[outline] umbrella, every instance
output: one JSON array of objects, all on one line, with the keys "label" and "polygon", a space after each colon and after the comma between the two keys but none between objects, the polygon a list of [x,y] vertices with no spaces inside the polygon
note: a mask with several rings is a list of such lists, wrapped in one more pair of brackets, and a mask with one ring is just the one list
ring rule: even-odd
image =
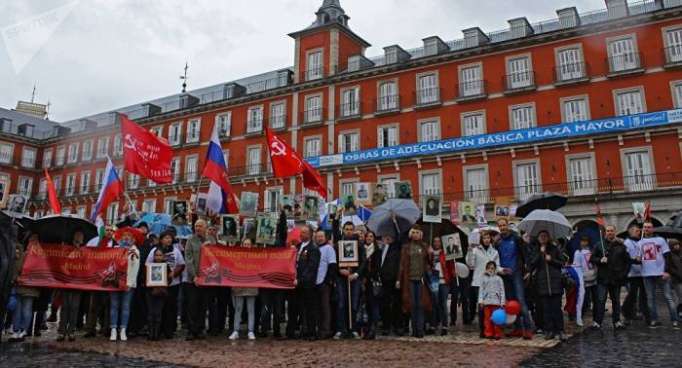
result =
[{"label": "umbrella", "polygon": [[34,233],[38,234],[39,240],[44,243],[71,243],[73,235],[76,231],[82,231],[84,235],[84,241],[86,244],[89,240],[98,236],[97,226],[82,218],[70,215],[62,215],[52,215],[46,216],[34,221],[30,226],[30,230]]},{"label": "umbrella", "polygon": [[571,236],[572,229],[570,224],[564,215],[558,212],[550,210],[538,209],[529,214],[519,223],[518,228],[526,232],[532,236],[537,236],[540,231],[547,231],[553,239]]},{"label": "umbrella", "polygon": [[495,226],[484,226],[484,227],[473,229],[469,235],[469,239],[468,239],[470,244],[480,244],[480,241],[481,233],[485,231],[497,233],[499,233],[499,229]]},{"label": "umbrella", "polygon": [[367,222],[371,216],[372,215],[372,211],[364,207],[359,207],[357,211],[356,217],[357,215],[363,222]]},{"label": "umbrella", "polygon": [[380,236],[387,235],[399,235],[405,231],[410,227],[417,222],[421,215],[421,211],[411,199],[391,199],[374,208],[367,224],[368,228]]},{"label": "umbrella", "polygon": [[654,228],[654,233],[660,236],[667,238],[671,238],[682,239],[682,211],[681,211],[674,214],[666,224],[667,225]]},{"label": "umbrella", "polygon": [[566,205],[567,199],[566,197],[555,193],[546,192],[530,196],[527,200],[520,204],[516,210],[516,216],[521,218],[525,217],[534,210],[539,209],[557,210]]}]

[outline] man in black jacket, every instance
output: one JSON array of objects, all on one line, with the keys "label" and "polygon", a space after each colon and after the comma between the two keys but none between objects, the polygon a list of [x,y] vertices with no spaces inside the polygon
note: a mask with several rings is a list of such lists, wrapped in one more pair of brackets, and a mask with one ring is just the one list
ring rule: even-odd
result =
[{"label": "man in black jacket", "polygon": [[615,329],[620,329],[624,328],[624,324],[620,320],[620,313],[621,309],[620,298],[620,289],[625,285],[631,262],[631,258],[622,240],[616,237],[616,230],[614,226],[610,225],[605,228],[605,238],[602,243],[596,245],[589,261],[597,267],[597,293],[598,297],[594,319],[592,328],[600,328],[604,318],[606,298],[608,294],[612,302],[612,319]]},{"label": "man in black jacket", "polygon": [[320,260],[320,251],[318,247],[312,240],[313,229],[310,225],[306,225],[301,231],[301,242],[298,247],[297,260],[297,271],[296,288],[299,312],[302,316],[303,326],[301,337],[311,339],[317,339],[317,318],[319,299],[317,292],[316,285],[318,271]]},{"label": "man in black jacket", "polygon": [[395,287],[399,271],[402,244],[399,240],[395,240],[392,234],[384,234],[382,237],[382,245],[380,255],[380,265],[378,273],[382,284],[381,303],[381,313],[383,324],[383,335],[388,335],[391,330],[398,335],[403,335],[405,326],[402,311],[401,290]]},{"label": "man in black jacket", "polygon": [[[343,224],[343,233],[339,235],[338,228],[338,217],[333,220],[333,232],[337,255],[345,250],[339,248],[339,241],[357,241],[358,245],[358,266],[354,267],[339,267],[337,285],[337,298],[336,332],[333,338],[338,339],[342,337],[353,338],[359,338],[359,334],[357,330],[356,318],[359,305],[361,284],[358,279],[364,272],[366,265],[366,260],[363,243],[355,232],[355,227],[352,222],[347,222]],[[349,304],[350,306],[350,317],[348,312]]]}]

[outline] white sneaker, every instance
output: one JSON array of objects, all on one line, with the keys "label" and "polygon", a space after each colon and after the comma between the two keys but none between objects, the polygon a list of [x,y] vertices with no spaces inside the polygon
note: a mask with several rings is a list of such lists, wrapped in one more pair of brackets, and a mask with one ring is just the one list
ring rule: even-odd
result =
[{"label": "white sneaker", "polygon": [[9,338],[9,340],[13,341],[21,339],[20,338],[20,333],[18,332],[13,332]]},{"label": "white sneaker", "polygon": [[595,322],[593,322],[591,326],[591,328],[596,329],[600,329],[601,327],[599,323]]},{"label": "white sneaker", "polygon": [[22,339],[26,336],[26,331],[22,330],[19,334],[19,338]]},{"label": "white sneaker", "polygon": [[248,340],[255,340],[256,338],[255,334],[252,332],[248,332]]},{"label": "white sneaker", "polygon": [[233,340],[233,341],[238,339],[239,337],[239,333],[236,331],[235,331],[229,336],[229,340]]},{"label": "white sneaker", "polygon": [[360,337],[360,335],[356,332],[352,332],[352,337],[355,339],[359,339]]},{"label": "white sneaker", "polygon": [[126,328],[121,328],[120,331],[120,340],[123,341],[127,341]]},{"label": "white sneaker", "polygon": [[333,339],[337,340],[341,339],[342,335],[342,333],[340,332],[336,332],[334,336],[333,335]]},{"label": "white sneaker", "polygon": [[108,340],[113,341],[117,341],[117,330],[114,328],[112,328],[111,330],[110,339]]}]

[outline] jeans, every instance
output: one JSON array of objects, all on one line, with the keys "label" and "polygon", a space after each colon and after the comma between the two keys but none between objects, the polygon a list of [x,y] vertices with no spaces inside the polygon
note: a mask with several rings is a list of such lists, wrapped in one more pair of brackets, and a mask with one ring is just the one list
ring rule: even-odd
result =
[{"label": "jeans", "polygon": [[521,307],[521,312],[516,321],[514,326],[517,329],[531,330],[532,324],[530,316],[528,311],[528,307],[525,299],[524,284],[522,272],[516,271],[510,275],[505,275],[502,277],[504,282],[506,297],[507,301],[514,299],[518,301]]},{"label": "jeans", "polygon": [[244,302],[246,302],[247,306],[248,322],[248,332],[254,332],[255,324],[255,304],[256,296],[233,296],[232,298],[235,309],[234,326],[234,332],[238,332],[240,328],[242,314]]},{"label": "jeans", "polygon": [[421,336],[424,332],[424,307],[421,303],[421,289],[423,286],[421,280],[410,280],[410,297],[411,313],[412,331],[413,335],[417,335]]},{"label": "jeans", "polygon": [[[132,297],[135,291],[135,288],[130,288],[126,291],[118,292],[110,292],[110,328],[114,329],[117,328],[127,328],[130,314],[130,309]],[[119,319],[119,312],[120,314],[120,322]]]},{"label": "jeans", "polygon": [[72,335],[75,331],[78,318],[79,307],[80,307],[81,292],[77,290],[62,290],[62,305],[60,311],[59,320],[58,333],[64,335]]},{"label": "jeans", "polygon": [[29,325],[32,320],[33,310],[33,305],[34,297],[28,296],[17,295],[17,303],[16,308],[13,314],[12,324],[14,332],[27,332],[31,326]]},{"label": "jeans", "polygon": [[671,321],[678,321],[678,317],[676,307],[672,297],[671,279],[663,280],[662,276],[651,276],[649,277],[643,277],[644,287],[646,291],[649,309],[651,317],[651,321],[657,321],[658,319],[656,296],[656,287],[659,286],[663,288],[664,298],[668,307]]},{"label": "jeans", "polygon": [[597,284],[597,293],[598,299],[595,306],[596,312],[594,316],[594,321],[601,325],[603,322],[605,311],[605,307],[607,295],[611,298],[612,306],[612,322],[615,323],[620,321],[621,306],[620,303],[620,292],[621,286]]},{"label": "jeans", "polygon": [[432,327],[436,328],[440,324],[443,329],[447,329],[448,325],[448,309],[447,304],[449,292],[449,288],[447,284],[439,284],[438,292],[431,292],[433,302]]},{"label": "jeans", "polygon": [[636,316],[636,309],[639,308],[639,310],[644,316],[647,323],[651,320],[647,303],[646,293],[644,289],[643,281],[643,277],[632,277],[628,279],[628,292],[622,306],[623,314],[626,319],[633,320]]},{"label": "jeans", "polygon": [[348,279],[343,277],[339,277],[337,283],[337,294],[338,298],[337,307],[336,324],[337,332],[341,332],[345,333],[356,330],[356,318],[359,305],[360,295],[360,281],[357,280],[350,282],[350,287],[351,299],[350,303],[351,307],[351,322],[348,321],[349,314],[348,313]]},{"label": "jeans", "polygon": [[544,328],[547,333],[552,333],[557,334],[563,332],[564,330],[563,312],[561,308],[562,296],[560,293],[555,295],[545,296],[541,296],[541,300],[544,317]]}]

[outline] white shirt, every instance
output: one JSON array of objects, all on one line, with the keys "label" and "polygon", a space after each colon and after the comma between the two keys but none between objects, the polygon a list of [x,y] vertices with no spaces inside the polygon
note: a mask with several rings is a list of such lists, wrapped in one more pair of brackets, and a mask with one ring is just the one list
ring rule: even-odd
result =
[{"label": "white shirt", "polygon": [[642,277],[661,276],[665,271],[665,263],[664,254],[670,252],[669,246],[665,239],[655,236],[656,237],[644,238],[638,242],[641,249],[642,263]]},{"label": "white shirt", "polygon": [[[624,241],[627,251],[631,258],[641,257],[641,248],[639,242],[629,238]],[[629,278],[638,277],[642,277],[641,273],[642,265],[638,264],[632,264],[629,271],[628,276]]]},{"label": "white shirt", "polygon": [[381,261],[381,265],[382,267],[385,260],[387,253],[390,247],[390,244],[383,244],[382,250]]},{"label": "white shirt", "polygon": [[305,242],[303,242],[300,247],[297,254],[297,262],[299,258],[304,249],[309,243],[309,241]]},{"label": "white shirt", "polygon": [[489,246],[486,250],[482,245],[472,248],[467,254],[466,260],[467,264],[473,271],[473,277],[471,285],[475,287],[481,287],[487,263],[493,261],[499,270],[499,253],[493,246]]}]

